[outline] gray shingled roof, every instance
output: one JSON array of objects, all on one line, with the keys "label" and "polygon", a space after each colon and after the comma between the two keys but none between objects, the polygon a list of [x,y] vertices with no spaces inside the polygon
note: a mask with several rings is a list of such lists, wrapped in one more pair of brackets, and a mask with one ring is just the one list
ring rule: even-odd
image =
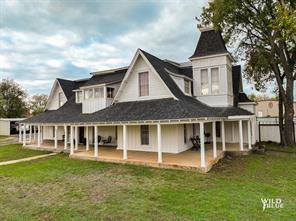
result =
[{"label": "gray shingled roof", "polygon": [[[63,123],[96,122],[111,122],[128,121],[151,120],[169,120],[208,117],[224,117],[242,115],[252,115],[252,113],[237,107],[211,107],[199,101],[192,97],[184,95],[170,75],[167,70],[171,72],[178,73],[182,70],[176,66],[160,59],[142,50],[141,51],[151,64],[172,93],[173,93],[178,100],[172,98],[142,101],[137,101],[116,103],[102,110],[89,114],[82,114],[82,104],[75,104],[75,97],[73,93],[70,99],[61,107],[57,110],[44,112],[39,115],[23,121],[25,123]],[[123,78],[125,73],[123,70],[122,72],[109,74],[110,76],[97,75],[91,78],[92,83],[85,82],[84,84],[80,82],[79,85],[88,85],[97,84],[106,80]],[[78,82],[74,82],[74,88],[78,88]]]},{"label": "gray shingled roof", "polygon": [[240,115],[252,115],[250,112],[236,107],[212,107],[205,105],[193,98],[189,97],[183,100],[175,100],[171,98],[153,100],[141,101],[123,102],[114,104],[104,109],[91,114],[81,114],[82,104],[76,104],[73,96],[66,104],[57,110],[45,112],[35,117],[25,120],[24,123],[71,123],[104,122],[138,121],[143,120],[169,120],[193,118],[212,117],[224,117]]},{"label": "gray shingled roof", "polygon": [[86,82],[83,86],[88,86],[102,84],[106,83],[121,82],[124,77],[127,71],[127,67],[126,69],[119,70],[112,73],[108,73],[99,75],[93,75],[90,79],[90,80]]},{"label": "gray shingled roof", "polygon": [[67,99],[71,99],[70,98],[73,94],[72,90],[74,89],[75,83],[76,82],[68,80],[57,78],[57,80],[62,88],[62,89],[64,92]]},{"label": "gray shingled roof", "polygon": [[222,37],[220,32],[218,31],[212,30],[208,30],[210,31],[206,31],[202,32],[196,47],[195,51],[191,57],[189,58],[206,56],[215,54],[228,53],[225,43]]}]

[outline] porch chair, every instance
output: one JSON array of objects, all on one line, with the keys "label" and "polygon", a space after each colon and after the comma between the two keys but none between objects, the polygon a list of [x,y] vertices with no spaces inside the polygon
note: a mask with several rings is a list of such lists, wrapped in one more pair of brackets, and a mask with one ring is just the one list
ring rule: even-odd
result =
[{"label": "porch chair", "polygon": [[190,150],[198,150],[200,148],[200,144],[198,140],[196,138],[192,137],[190,139],[193,145],[192,149]]},{"label": "porch chair", "polygon": [[106,144],[111,143],[112,139],[111,135],[110,137],[109,135],[106,140],[105,138],[103,141],[103,144]]}]

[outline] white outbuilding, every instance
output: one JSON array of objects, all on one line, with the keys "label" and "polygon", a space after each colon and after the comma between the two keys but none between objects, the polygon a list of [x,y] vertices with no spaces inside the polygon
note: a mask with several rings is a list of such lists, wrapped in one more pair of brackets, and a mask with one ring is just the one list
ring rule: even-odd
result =
[{"label": "white outbuilding", "polygon": [[23,120],[27,118],[0,118],[0,135],[4,135],[9,136],[13,134],[18,134],[19,130],[18,122]]}]

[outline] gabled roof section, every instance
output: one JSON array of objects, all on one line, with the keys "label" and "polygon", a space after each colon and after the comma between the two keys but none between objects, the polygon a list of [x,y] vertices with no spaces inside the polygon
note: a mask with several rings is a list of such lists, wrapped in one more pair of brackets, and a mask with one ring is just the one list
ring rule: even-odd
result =
[{"label": "gabled roof section", "polygon": [[122,69],[109,73],[97,75],[93,75],[86,83],[81,86],[81,87],[85,87],[94,85],[105,84],[111,83],[120,82],[122,81],[126,73],[128,68],[123,68],[125,69]]},{"label": "gabled roof section", "polygon": [[[177,98],[171,90],[171,89],[168,85],[168,84],[165,80],[165,78],[161,77],[161,75],[157,69],[156,71],[157,66],[155,63],[154,65],[150,62],[154,59],[151,59],[153,56],[154,58],[160,60],[161,62],[163,61],[159,59],[140,49],[137,49],[137,50],[129,66],[116,95],[113,101],[113,103],[116,103],[122,91],[126,85],[127,82],[126,82],[130,75],[137,60],[139,56],[143,56],[142,57],[152,71],[156,72],[156,74],[159,78],[163,84],[168,90],[171,94],[174,99],[178,99]],[[172,78],[167,74],[169,79],[174,82]],[[151,58],[150,59],[150,60],[147,57],[147,56]]]},{"label": "gabled roof section", "polygon": [[172,64],[164,61],[140,49],[140,50],[150,63],[166,85],[176,98],[181,99],[185,96],[184,94],[176,84],[174,80],[171,77],[169,72],[176,73],[180,73],[180,72],[179,68]]},{"label": "gabled roof section", "polygon": [[72,90],[73,90],[75,86],[75,82],[70,80],[63,79],[57,78],[57,80],[61,87],[68,101],[68,98],[69,100],[72,95]]},{"label": "gabled roof section", "polygon": [[209,30],[203,31],[202,31],[198,42],[194,53],[190,58],[207,56],[212,55],[219,54],[228,53],[225,43],[222,37],[220,32],[212,29]]}]

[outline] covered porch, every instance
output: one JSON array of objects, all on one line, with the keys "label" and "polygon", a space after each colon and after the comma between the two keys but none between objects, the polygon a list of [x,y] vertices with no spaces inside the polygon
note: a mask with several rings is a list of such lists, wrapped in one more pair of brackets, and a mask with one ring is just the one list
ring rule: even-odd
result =
[{"label": "covered porch", "polygon": [[[244,118],[240,118],[204,120],[198,119],[170,121],[170,122],[153,121],[137,122],[128,122],[117,124],[96,123],[92,125],[74,125],[76,124],[63,125],[29,125],[30,129],[33,126],[29,133],[29,140],[25,130],[20,137],[24,146],[31,148],[35,147],[47,150],[51,149],[58,152],[69,152],[71,158],[85,159],[110,162],[138,164],[156,167],[177,168],[187,168],[196,169],[202,172],[206,172],[223,157],[226,151],[247,152],[252,149],[253,139],[253,132],[252,118],[248,117]],[[116,127],[116,135],[115,142],[111,143],[106,143],[99,140],[104,131],[110,131],[110,127]],[[232,131],[236,132],[237,142],[226,142],[226,137],[225,126],[227,122],[232,122],[238,128],[232,127]],[[53,140],[48,140],[44,139],[44,127],[52,126],[53,130]],[[193,137],[198,137],[199,143],[198,148],[191,149],[192,145],[189,140]],[[80,128],[86,133],[80,134]],[[211,133],[210,140],[208,135],[210,130]],[[147,135],[143,138],[142,132]],[[84,138],[82,143],[80,137]],[[58,140],[62,135],[62,139]]]}]

